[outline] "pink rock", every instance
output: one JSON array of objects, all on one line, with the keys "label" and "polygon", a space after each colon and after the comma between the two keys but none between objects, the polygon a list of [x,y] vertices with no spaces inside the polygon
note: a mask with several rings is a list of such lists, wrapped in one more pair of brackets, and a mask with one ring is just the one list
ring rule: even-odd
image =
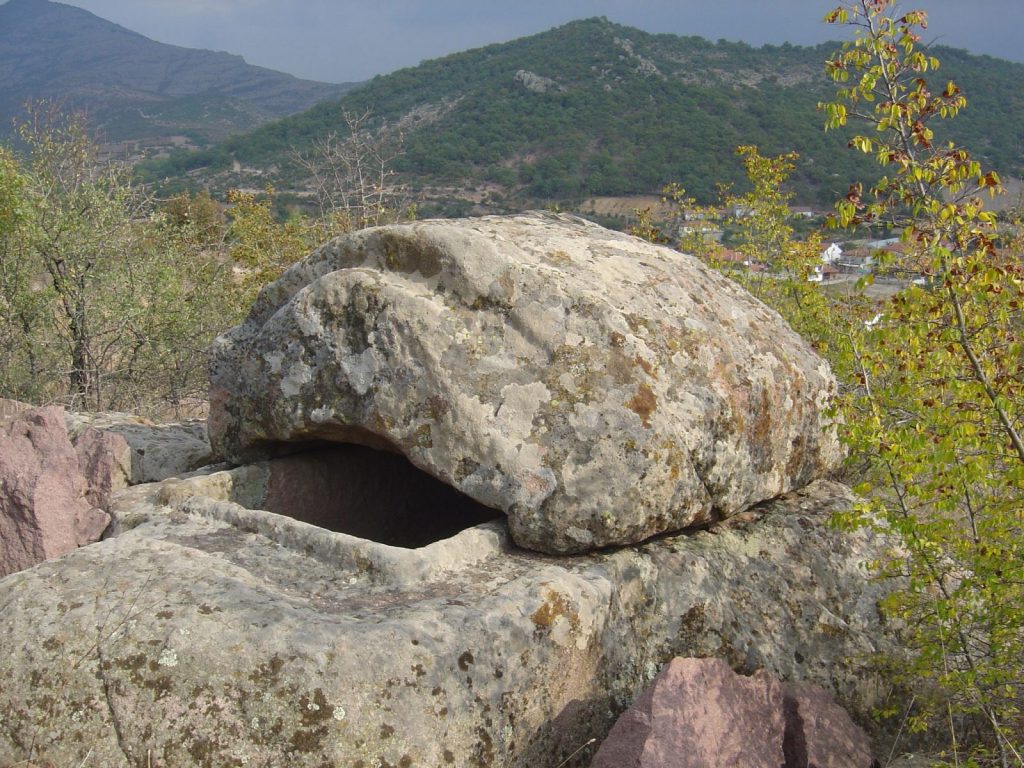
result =
[{"label": "pink rock", "polygon": [[811,685],[786,686],[768,672],[762,670],[749,677],[735,674],[723,659],[676,659],[663,668],[652,684],[618,720],[592,761],[591,768],[718,768],[722,766],[742,766],[746,768],[871,768],[878,765],[871,755],[868,737],[824,691]]},{"label": "pink rock", "polygon": [[815,685],[804,683],[786,685],[788,697],[797,704],[791,716],[791,742],[795,759],[804,762],[791,763],[812,768],[860,768],[877,764],[871,756],[871,745],[867,734],[853,723],[846,711],[838,705],[826,691]]},{"label": "pink rock", "polygon": [[30,404],[15,400],[0,398],[0,423],[6,423],[21,413],[35,407]]},{"label": "pink rock", "polygon": [[62,408],[51,406],[26,411],[0,426],[0,577],[7,575],[68,552],[81,545],[98,539],[109,520],[105,512],[96,508],[87,498],[87,483],[79,469],[79,457],[69,439]]},{"label": "pink rock", "polygon": [[78,458],[79,468],[87,484],[86,497],[93,506],[104,509],[108,506],[112,494],[127,487],[130,483],[132,472],[131,449],[124,437],[114,432],[86,427],[73,442]]},{"label": "pink rock", "polygon": [[724,661],[716,659],[675,659],[656,677],[651,686],[616,723],[595,757],[591,768],[698,768],[729,765],[778,768],[784,764],[783,743],[785,728],[782,684],[764,672],[747,678],[736,675]]},{"label": "pink rock", "polygon": [[80,547],[99,541],[111,521],[111,517],[104,509],[96,507],[90,507],[87,511],[76,513],[74,528],[76,545]]}]

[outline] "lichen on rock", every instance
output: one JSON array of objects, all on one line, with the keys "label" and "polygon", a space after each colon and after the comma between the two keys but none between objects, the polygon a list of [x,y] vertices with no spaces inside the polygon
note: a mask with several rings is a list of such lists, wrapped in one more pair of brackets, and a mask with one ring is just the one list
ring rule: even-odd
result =
[{"label": "lichen on rock", "polygon": [[614,720],[672,656],[716,657],[745,674],[763,668],[785,680],[812,680],[834,692],[841,704],[865,719],[882,690],[865,657],[888,642],[875,607],[886,586],[867,577],[862,564],[878,556],[886,543],[868,532],[843,534],[826,525],[829,515],[853,503],[848,489],[822,481],[705,530],[577,557],[540,555],[511,546],[503,525],[489,523],[419,549],[400,549],[333,532],[229,501],[261,498],[273,469],[261,464],[129,488],[114,500],[115,536],[0,580],[0,764],[225,766],[484,765],[530,768],[582,765],[594,753],[579,746],[604,737]]},{"label": "lichen on rock", "polygon": [[835,384],[826,364],[774,312],[698,260],[568,216],[528,214],[457,221],[426,221],[368,229],[332,240],[262,291],[245,323],[216,341],[211,372],[210,434],[215,450],[237,463],[267,457],[305,441],[355,442],[402,453],[416,466],[474,499],[507,514],[513,538],[521,546],[553,553],[582,552],[718,520],[810,482],[836,464],[841,452],[824,413]]}]

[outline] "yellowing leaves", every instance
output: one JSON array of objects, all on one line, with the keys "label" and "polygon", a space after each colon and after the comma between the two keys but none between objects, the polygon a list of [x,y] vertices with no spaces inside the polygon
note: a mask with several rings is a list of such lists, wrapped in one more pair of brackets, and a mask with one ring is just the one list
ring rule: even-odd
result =
[{"label": "yellowing leaves", "polygon": [[[1024,698],[1024,446],[1019,430],[1024,423],[1024,302],[1019,300],[1024,247],[1000,247],[996,216],[981,205],[982,192],[996,193],[1001,180],[954,145],[934,146],[930,120],[954,117],[967,103],[958,86],[951,82],[935,97],[923,75],[940,67],[938,59],[917,48],[925,16],[916,12],[895,16],[893,0],[849,0],[828,18],[834,23],[856,24],[858,37],[836,54],[830,66],[875,92],[878,100],[865,123],[874,127],[873,138],[850,141],[851,149],[873,153],[890,172],[871,189],[837,202],[835,222],[849,226],[884,223],[901,234],[902,250],[879,260],[879,267],[917,282],[892,298],[881,321],[853,338],[856,369],[844,397],[845,436],[853,455],[868,466],[877,517],[867,523],[902,535],[902,557],[879,565],[884,574],[905,577],[906,588],[893,594],[885,608],[912,623],[910,659],[895,673],[911,685],[926,681],[939,685],[947,712],[972,721],[982,736],[976,747],[1002,765],[1020,763],[1012,744],[1024,742],[1018,706]],[[852,104],[865,100],[858,88],[837,97]]]}]

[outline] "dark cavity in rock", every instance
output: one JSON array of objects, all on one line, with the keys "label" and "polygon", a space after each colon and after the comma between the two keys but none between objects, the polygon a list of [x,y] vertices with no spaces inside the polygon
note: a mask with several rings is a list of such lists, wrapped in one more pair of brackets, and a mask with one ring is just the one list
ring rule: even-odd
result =
[{"label": "dark cavity in rock", "polygon": [[271,472],[263,509],[327,529],[397,547],[418,548],[452,536],[467,528],[504,517],[501,512],[484,506],[415,467],[404,456],[355,445],[341,445],[278,458],[271,462]]}]

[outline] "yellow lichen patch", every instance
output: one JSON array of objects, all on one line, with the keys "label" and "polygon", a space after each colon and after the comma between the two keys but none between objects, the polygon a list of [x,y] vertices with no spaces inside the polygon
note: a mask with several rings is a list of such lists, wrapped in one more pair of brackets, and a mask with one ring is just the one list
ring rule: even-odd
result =
[{"label": "yellow lichen patch", "polygon": [[634,359],[635,363],[645,371],[650,377],[657,379],[658,377],[657,373],[653,365],[648,361],[639,355],[636,355]]},{"label": "yellow lichen patch", "polygon": [[564,618],[569,622],[573,629],[577,629],[579,625],[579,617],[561,593],[548,588],[545,600],[537,610],[531,615],[531,619],[538,628],[545,628],[549,629],[556,623],[559,618]]},{"label": "yellow lichen patch", "polygon": [[638,414],[641,418],[644,427],[650,428],[650,416],[656,410],[657,404],[657,397],[648,385],[642,383],[639,386],[637,392],[634,396],[627,404],[628,408]]},{"label": "yellow lichen patch", "polygon": [[564,251],[560,250],[556,250],[544,256],[544,258],[548,263],[563,266],[572,264],[573,262],[572,258]]},{"label": "yellow lichen patch", "polygon": [[674,481],[679,479],[682,474],[682,466],[689,464],[689,454],[683,450],[672,440],[663,440],[657,447],[657,460],[659,464],[667,465],[669,473],[670,480]]},{"label": "yellow lichen patch", "polygon": [[431,425],[427,424],[421,424],[416,430],[414,434],[414,443],[416,447],[423,448],[429,448],[433,446]]},{"label": "yellow lichen patch", "polygon": [[[645,336],[656,330],[652,328],[652,321],[645,317],[631,313],[625,313],[624,317],[631,330],[634,335]],[[639,332],[642,328],[644,333]]]}]

